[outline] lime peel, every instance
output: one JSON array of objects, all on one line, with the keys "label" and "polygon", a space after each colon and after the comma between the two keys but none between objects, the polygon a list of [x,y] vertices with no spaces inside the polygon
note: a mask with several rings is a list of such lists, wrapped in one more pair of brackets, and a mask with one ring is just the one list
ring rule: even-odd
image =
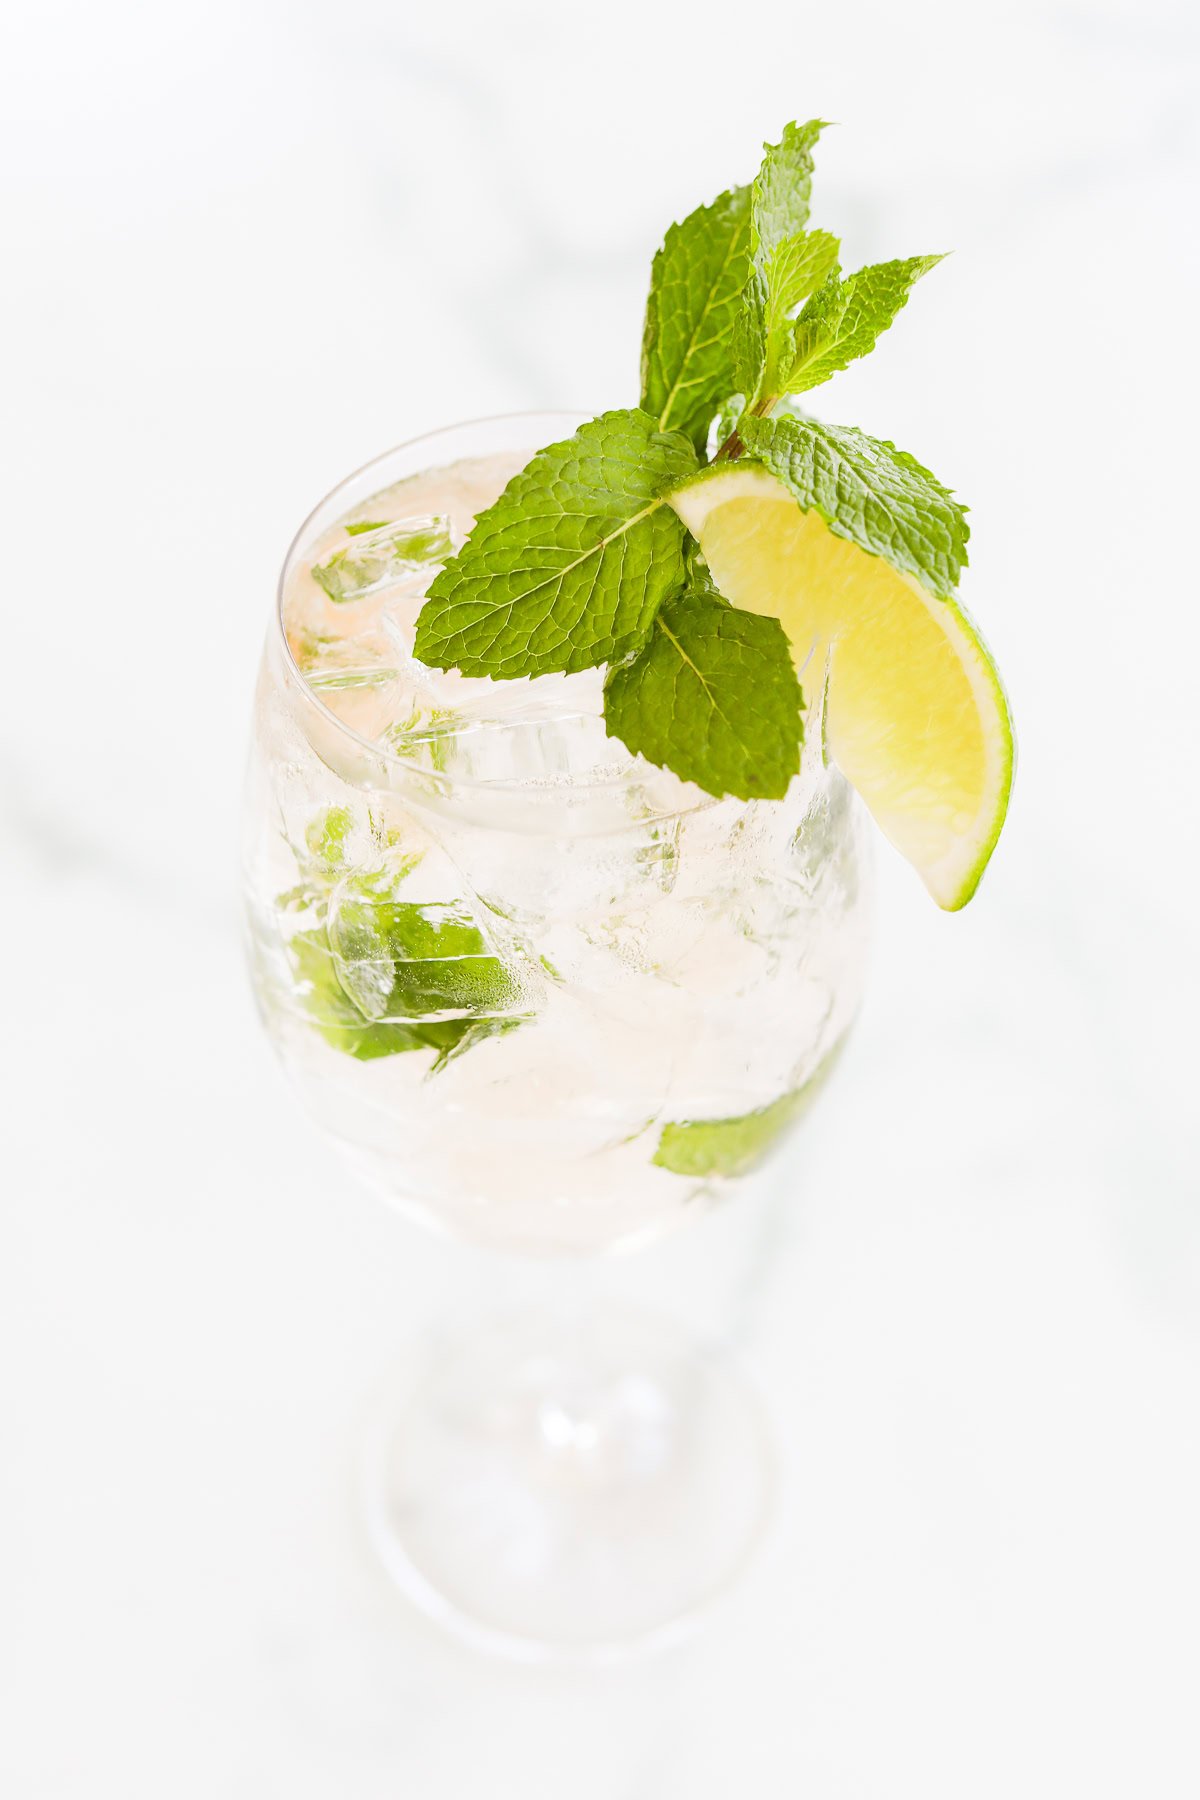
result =
[{"label": "lime peel", "polygon": [[996,667],[980,634],[956,599],[938,597],[912,574],[835,532],[816,510],[804,510],[779,479],[759,463],[715,464],[671,493],[669,503],[699,543],[718,591],[733,605],[780,619],[800,668],[814,658],[827,659],[826,737],[830,754],[861,795],[885,835],[913,863],[937,903],[947,911],[959,910],[974,894],[1005,820],[1014,767],[1014,739],[1008,703]]}]

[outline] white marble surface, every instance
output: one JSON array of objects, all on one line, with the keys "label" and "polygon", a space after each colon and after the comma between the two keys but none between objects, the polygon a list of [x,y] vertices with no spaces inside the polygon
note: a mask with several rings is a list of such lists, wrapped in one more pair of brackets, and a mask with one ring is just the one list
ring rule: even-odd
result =
[{"label": "white marble surface", "polygon": [[[1197,27],[1189,8],[1157,0],[818,6],[463,4],[41,3],[8,13],[3,138],[3,686],[4,1136],[0,1266],[0,1791],[14,1800],[443,1800],[721,1800],[734,1792],[837,1800],[1196,1795],[1200,1596],[1200,1194],[1197,1181],[1196,728],[1200,631],[1195,578]],[[955,247],[877,356],[821,396],[830,415],[888,432],[961,488],[975,509],[970,597],[1010,678],[1021,730],[1021,775],[1007,839],[975,905],[945,919],[887,856],[873,992],[851,1055],[778,1199],[751,1201],[604,1278],[735,1333],[759,1370],[784,1451],[788,1490],[774,1541],[712,1630],[676,1655],[604,1676],[521,1672],[459,1651],[395,1602],[360,1542],[349,1469],[371,1387],[424,1322],[521,1276],[426,1238],[356,1191],[298,1115],[253,1022],[237,952],[234,829],[246,713],[275,567],[299,515],[345,470],[403,437],[471,413],[631,400],[646,266],[663,223],[753,166],[757,143],[787,118],[819,111],[843,122],[821,155],[819,219],[843,226],[852,259]]]}]

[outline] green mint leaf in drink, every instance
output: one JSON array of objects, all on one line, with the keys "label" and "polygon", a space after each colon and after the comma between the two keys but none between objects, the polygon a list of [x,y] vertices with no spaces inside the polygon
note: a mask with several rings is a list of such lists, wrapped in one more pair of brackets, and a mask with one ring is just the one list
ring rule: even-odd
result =
[{"label": "green mint leaf in drink", "polygon": [[514,1029],[523,1021],[515,1016],[488,1017],[468,1016],[426,1020],[389,1016],[375,1018],[364,1013],[343,986],[325,929],[297,933],[289,943],[296,975],[309,1017],[330,1047],[363,1062],[421,1050],[435,1052],[431,1073],[435,1073],[453,1057],[486,1038]]},{"label": "green mint leaf in drink", "polygon": [[422,569],[430,560],[450,554],[451,546],[448,522],[444,518],[432,517],[425,519],[405,521],[398,525],[368,521],[345,526],[346,533],[355,540],[352,546],[337,551],[311,570],[314,578],[330,600],[339,605],[369,597],[405,575]]},{"label": "green mint leaf in drink", "polygon": [[337,806],[325,809],[308,823],[305,833],[305,864],[307,868],[330,880],[335,880],[348,861],[347,841],[354,830],[354,815],[348,807]]},{"label": "green mint leaf in drink", "polygon": [[[376,878],[367,872],[356,875],[332,904],[318,889],[310,894],[321,924],[292,936],[289,948],[308,1014],[331,1046],[363,1061],[423,1049],[433,1049],[441,1060],[500,1030],[513,1029],[527,1017],[514,976],[460,904],[419,904],[380,897]],[[399,876],[411,865],[401,863]]]},{"label": "green mint leaf in drink", "polygon": [[657,418],[660,429],[682,431],[703,451],[709,424],[718,403],[732,384],[733,342],[749,265],[749,189],[742,186],[695,210],[680,224],[670,226],[654,259],[643,334],[641,409]]},{"label": "green mint leaf in drink", "polygon": [[832,532],[920,580],[934,594],[945,599],[954,592],[966,561],[969,530],[965,508],[927,469],[908,453],[853,428],[833,426],[793,416],[743,420],[741,431],[748,454],[778,478],[804,510],[819,513]]},{"label": "green mint leaf in drink", "polygon": [[366,1017],[381,1021],[426,1018],[435,1014],[510,1014],[519,1004],[519,990],[512,975],[483,936],[473,916],[459,903],[432,904],[380,899],[365,893],[343,896],[331,913],[328,925],[329,942],[340,984]]},{"label": "green mint leaf in drink", "polygon": [[698,468],[692,444],[678,432],[661,432],[657,419],[639,410],[608,412],[581,428],[572,438],[541,451],[508,485],[498,501],[480,515],[464,547],[436,576],[418,621],[414,655],[428,665],[502,679],[580,670],[620,658],[645,635],[662,600],[682,587],[684,530],[663,497]]},{"label": "green mint leaf in drink", "polygon": [[294,846],[301,882],[275,899],[281,912],[302,914],[307,927],[289,936],[288,951],[304,1012],[332,1048],[364,1061],[420,1050],[434,1051],[433,1073],[483,1039],[518,1027],[530,1017],[516,972],[485,937],[475,917],[461,901],[415,902],[397,897],[424,859],[421,851],[406,851],[394,832],[368,816],[370,847],[354,843],[355,814],[339,805],[316,814],[305,828],[303,844]]},{"label": "green mint leaf in drink", "polygon": [[938,255],[912,257],[868,266],[842,280],[832,275],[807,303],[795,324],[792,351],[781,391],[801,393],[819,385],[872,350],[879,336],[889,328],[907,301],[914,283],[943,259]]},{"label": "green mint leaf in drink", "polygon": [[691,590],[663,604],[657,615],[647,643],[628,661],[611,669],[605,688],[605,728],[633,750],[714,794],[732,794],[741,799],[782,797],[799,767],[801,736],[801,693],[784,632],[776,620],[733,608],[712,593]]}]

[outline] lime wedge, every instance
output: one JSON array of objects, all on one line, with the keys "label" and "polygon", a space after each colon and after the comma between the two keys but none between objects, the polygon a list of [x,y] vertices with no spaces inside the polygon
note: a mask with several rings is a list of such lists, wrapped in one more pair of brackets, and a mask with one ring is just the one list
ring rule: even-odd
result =
[{"label": "lime wedge", "polygon": [[956,911],[973,895],[1002,827],[1011,787],[1014,753],[1011,717],[996,667],[975,627],[955,601],[935,597],[915,578],[835,534],[815,511],[804,511],[776,478],[760,465],[716,466],[670,496],[670,503],[701,546],[716,586],[732,605],[779,618],[791,643],[811,716],[824,699],[824,739],[830,755],[860,794],[888,839],[914,865],[939,906]]}]

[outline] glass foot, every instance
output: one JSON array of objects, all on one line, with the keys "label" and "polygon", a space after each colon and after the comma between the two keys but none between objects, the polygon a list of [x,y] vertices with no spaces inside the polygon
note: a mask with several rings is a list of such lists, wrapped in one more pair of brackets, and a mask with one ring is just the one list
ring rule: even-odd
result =
[{"label": "glass foot", "polygon": [[394,1582],[424,1611],[481,1649],[516,1657],[606,1660],[676,1641],[741,1572],[763,1530],[774,1482],[770,1444],[757,1395],[728,1352],[695,1341],[676,1327],[621,1309],[603,1309],[577,1321],[542,1316],[497,1322],[435,1349],[371,1437],[366,1474],[368,1520],[374,1545]]}]

